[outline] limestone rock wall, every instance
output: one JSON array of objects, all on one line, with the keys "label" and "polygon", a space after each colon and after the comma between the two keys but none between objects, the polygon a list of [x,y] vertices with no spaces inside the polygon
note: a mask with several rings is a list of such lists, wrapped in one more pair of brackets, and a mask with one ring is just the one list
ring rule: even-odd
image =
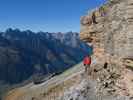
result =
[{"label": "limestone rock wall", "polygon": [[[93,39],[94,47],[97,48],[103,48],[104,52],[108,53],[112,55],[116,55],[120,57],[133,57],[133,0],[110,0],[108,3],[99,8],[85,16],[81,17],[81,29],[80,36],[81,40],[88,42],[89,42],[90,39]],[[95,14],[95,18],[94,16]],[[96,24],[95,22],[96,20]]]}]

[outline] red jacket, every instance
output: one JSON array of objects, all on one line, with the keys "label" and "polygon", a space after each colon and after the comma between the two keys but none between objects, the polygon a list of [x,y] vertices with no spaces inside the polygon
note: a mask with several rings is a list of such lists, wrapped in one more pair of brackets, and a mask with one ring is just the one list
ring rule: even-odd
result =
[{"label": "red jacket", "polygon": [[91,57],[87,56],[86,56],[83,61],[84,65],[90,65],[91,63]]}]

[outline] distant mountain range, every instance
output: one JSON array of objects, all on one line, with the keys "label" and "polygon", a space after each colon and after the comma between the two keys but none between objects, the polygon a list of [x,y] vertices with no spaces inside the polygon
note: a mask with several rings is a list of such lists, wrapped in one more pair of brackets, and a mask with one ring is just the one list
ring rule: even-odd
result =
[{"label": "distant mountain range", "polygon": [[58,33],[38,32],[36,33],[29,30],[25,31],[21,31],[18,29],[13,29],[9,28],[4,32],[0,32],[0,81],[11,84],[21,83],[22,81],[26,80],[31,77],[37,73],[42,73],[40,74],[45,75],[49,73],[55,73],[53,72],[63,71],[69,68],[82,60],[85,55],[89,53],[89,47],[79,40],[79,35],[80,34],[71,32],[65,33]]}]

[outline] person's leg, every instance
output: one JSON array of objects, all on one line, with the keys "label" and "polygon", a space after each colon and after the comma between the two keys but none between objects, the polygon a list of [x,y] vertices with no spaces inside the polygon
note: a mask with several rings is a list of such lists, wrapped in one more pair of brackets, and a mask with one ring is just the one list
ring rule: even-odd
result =
[{"label": "person's leg", "polygon": [[87,65],[85,65],[85,73],[87,73]]},{"label": "person's leg", "polygon": [[91,69],[89,64],[87,67],[87,74],[90,75],[91,75]]}]

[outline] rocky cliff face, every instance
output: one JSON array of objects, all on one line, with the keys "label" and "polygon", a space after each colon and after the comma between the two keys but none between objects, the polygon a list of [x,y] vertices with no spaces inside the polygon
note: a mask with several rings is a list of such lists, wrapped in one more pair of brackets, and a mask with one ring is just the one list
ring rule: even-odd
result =
[{"label": "rocky cliff face", "polygon": [[[112,55],[116,55],[120,57],[129,57],[133,56],[133,33],[132,35],[133,29],[132,31],[133,25],[133,0],[110,0],[109,3],[108,3],[97,9],[91,13],[85,16],[81,17],[81,33],[80,35],[82,40],[87,40],[91,38],[93,39],[94,45],[95,47],[102,48],[105,50],[103,51]],[[95,24],[93,21],[94,19],[96,22]],[[95,17],[95,18],[93,17],[94,15]]]},{"label": "rocky cliff face", "polygon": [[[105,93],[103,94],[109,93],[114,94],[114,93],[126,96],[133,96],[133,84],[131,76],[133,75],[133,69],[132,71],[133,65],[133,36],[133,29],[132,31],[133,25],[133,0],[109,0],[108,2],[99,8],[96,9],[87,15],[81,17],[81,30],[80,34],[81,40],[86,41],[88,44],[92,43],[94,47],[94,53],[93,57],[96,61],[96,64],[89,69],[92,71],[91,77],[93,77],[93,79],[97,80],[98,85],[97,86],[98,92]],[[113,100],[115,99],[110,99]]]}]

